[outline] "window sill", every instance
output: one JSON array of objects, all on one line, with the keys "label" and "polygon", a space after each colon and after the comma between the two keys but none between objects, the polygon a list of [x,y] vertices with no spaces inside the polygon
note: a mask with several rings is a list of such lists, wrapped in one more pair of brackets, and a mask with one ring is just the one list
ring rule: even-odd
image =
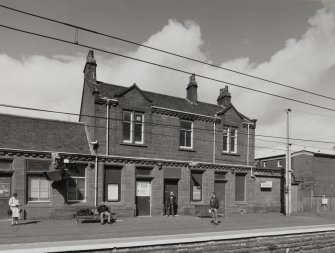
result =
[{"label": "window sill", "polygon": [[236,153],[223,152],[220,154],[224,155],[235,156],[240,156],[240,154]]},{"label": "window sill", "polygon": [[125,146],[129,146],[140,147],[147,148],[148,146],[144,144],[140,144],[128,143],[122,143],[119,145]]},{"label": "window sill", "polygon": [[178,151],[182,151],[191,152],[196,152],[194,149],[190,148],[184,148],[180,147],[179,149],[178,147]]}]

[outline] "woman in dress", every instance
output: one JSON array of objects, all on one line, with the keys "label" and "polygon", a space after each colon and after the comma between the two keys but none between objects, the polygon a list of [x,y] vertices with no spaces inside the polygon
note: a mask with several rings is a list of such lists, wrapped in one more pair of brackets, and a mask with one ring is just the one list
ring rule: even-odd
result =
[{"label": "woman in dress", "polygon": [[20,202],[17,198],[17,193],[13,193],[12,197],[9,200],[9,205],[11,209],[12,213],[12,226],[17,225],[18,225],[18,220],[20,213],[20,206],[21,206]]}]

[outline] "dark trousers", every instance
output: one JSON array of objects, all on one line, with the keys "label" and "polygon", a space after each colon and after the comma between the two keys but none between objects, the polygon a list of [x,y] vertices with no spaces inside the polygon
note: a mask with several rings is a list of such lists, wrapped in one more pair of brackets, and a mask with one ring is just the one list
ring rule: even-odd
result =
[{"label": "dark trousers", "polygon": [[173,215],[174,217],[175,214],[174,205],[169,204],[167,207],[167,213],[168,217],[169,215]]}]

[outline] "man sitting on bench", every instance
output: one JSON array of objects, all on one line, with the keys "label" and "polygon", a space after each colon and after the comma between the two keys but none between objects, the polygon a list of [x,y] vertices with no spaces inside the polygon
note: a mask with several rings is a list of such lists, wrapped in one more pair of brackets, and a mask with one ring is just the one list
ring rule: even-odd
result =
[{"label": "man sitting on bench", "polygon": [[101,225],[104,225],[104,216],[106,215],[108,219],[108,224],[111,224],[111,219],[113,219],[113,218],[110,211],[108,206],[105,205],[105,202],[102,202],[97,208],[97,212],[99,213],[100,217]]}]

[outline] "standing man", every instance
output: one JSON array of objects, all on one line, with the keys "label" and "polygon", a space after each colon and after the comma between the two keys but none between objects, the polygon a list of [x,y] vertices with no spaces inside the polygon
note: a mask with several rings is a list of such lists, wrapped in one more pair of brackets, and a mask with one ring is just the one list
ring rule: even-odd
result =
[{"label": "standing man", "polygon": [[108,206],[105,205],[105,202],[102,202],[97,208],[97,212],[99,213],[100,217],[101,225],[104,225],[104,216],[106,215],[108,219],[108,224],[111,224],[111,220],[112,216],[110,211],[108,207]]},{"label": "standing man", "polygon": [[173,192],[171,191],[169,196],[168,199],[168,210],[167,215],[169,216],[171,213],[173,217],[174,215],[175,217],[175,197]]},{"label": "standing man", "polygon": [[216,225],[218,225],[218,215],[219,201],[216,196],[215,192],[212,192],[211,198],[210,201],[210,211],[212,214],[212,223]]}]

